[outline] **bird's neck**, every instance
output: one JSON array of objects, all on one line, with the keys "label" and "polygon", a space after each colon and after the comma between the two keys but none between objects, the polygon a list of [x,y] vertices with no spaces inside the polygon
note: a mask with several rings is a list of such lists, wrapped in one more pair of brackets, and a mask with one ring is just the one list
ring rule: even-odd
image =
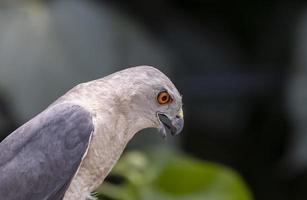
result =
[{"label": "bird's neck", "polygon": [[74,199],[76,194],[83,196],[87,195],[101,184],[119,158],[130,139],[139,131],[145,128],[152,126],[151,122],[140,116],[133,113],[133,110],[129,110],[129,105],[115,100],[113,95],[105,91],[105,93],[85,94],[80,94],[83,90],[78,90],[78,93],[71,92],[66,97],[65,102],[69,101],[80,105],[91,112],[95,129],[90,142],[89,148],[66,194],[65,199]]},{"label": "bird's neck", "polygon": [[[80,105],[91,112],[94,117],[103,118],[104,121],[110,119],[113,121],[108,121],[109,125],[115,124],[118,126],[128,126],[124,128],[126,130],[121,137],[129,141],[134,134],[142,129],[155,126],[155,122],[149,120],[149,117],[142,116],[137,108],[134,108],[138,105],[131,104],[133,96],[124,86],[120,87],[115,84],[114,86],[114,81],[91,81],[93,82],[84,83],[77,86],[65,95],[66,100],[73,102]],[[89,86],[94,89],[90,91],[88,90]],[[122,120],[122,123],[119,123],[119,120]]]},{"label": "bird's neck", "polygon": [[[93,121],[95,126],[95,130],[92,136],[90,144],[87,152],[79,168],[77,173],[74,178],[65,196],[64,200],[79,199],[81,195],[85,198],[102,183],[105,178],[109,173],[117,161],[122,153],[125,147],[131,138],[138,130],[134,128],[129,127],[128,120],[122,115],[117,116],[113,116],[112,112],[106,112],[106,111],[99,114],[98,113],[93,117]],[[137,128],[141,130],[141,126],[136,126]]]}]

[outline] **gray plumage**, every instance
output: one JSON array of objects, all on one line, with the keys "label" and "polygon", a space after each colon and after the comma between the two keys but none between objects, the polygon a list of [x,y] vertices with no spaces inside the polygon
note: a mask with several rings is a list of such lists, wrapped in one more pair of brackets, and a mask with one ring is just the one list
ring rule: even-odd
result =
[{"label": "gray plumage", "polygon": [[[70,200],[83,200],[91,198],[90,193],[101,184],[120,156],[129,140],[139,131],[145,128],[153,127],[159,129],[162,136],[166,137],[167,132],[176,135],[182,130],[183,124],[182,98],[175,86],[163,73],[153,67],[141,66],[123,70],[100,79],[80,84],[69,91],[52,104],[44,111],[12,133],[0,145],[0,199],[13,200],[55,200],[59,199]],[[159,98],[160,94],[168,95],[168,99]]]},{"label": "gray plumage", "polygon": [[78,105],[62,104],[48,109],[12,133],[12,135],[4,140],[0,145],[1,152],[0,153],[0,197],[5,197],[5,199],[15,200],[28,199],[26,200],[62,199],[69,184],[74,174],[77,170],[88,145],[90,136],[93,130],[93,126],[90,114]]}]

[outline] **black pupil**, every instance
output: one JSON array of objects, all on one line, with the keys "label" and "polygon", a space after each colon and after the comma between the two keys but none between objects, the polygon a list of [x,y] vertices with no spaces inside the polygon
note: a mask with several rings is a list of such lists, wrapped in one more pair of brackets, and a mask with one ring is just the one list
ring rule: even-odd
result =
[{"label": "black pupil", "polygon": [[162,101],[166,101],[167,100],[167,96],[165,94],[162,98]]}]

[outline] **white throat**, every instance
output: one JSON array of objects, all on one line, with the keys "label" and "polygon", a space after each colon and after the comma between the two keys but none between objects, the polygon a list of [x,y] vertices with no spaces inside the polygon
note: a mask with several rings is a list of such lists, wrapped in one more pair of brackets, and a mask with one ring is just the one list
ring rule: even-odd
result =
[{"label": "white throat", "polygon": [[[154,123],[136,114],[130,112],[128,108],[121,107],[117,104],[114,104],[114,99],[108,97],[107,95],[101,96],[97,94],[91,98],[85,94],[79,94],[84,91],[79,89],[83,85],[79,85],[78,93],[73,90],[67,94],[65,99],[61,99],[56,102],[71,102],[80,105],[91,112],[95,129],[92,135],[89,147],[84,158],[65,195],[64,200],[81,199],[87,199],[89,194],[101,184],[119,158],[127,144],[134,135],[134,134],[143,129],[154,126]],[[82,99],[80,98],[85,96],[86,98]]]}]

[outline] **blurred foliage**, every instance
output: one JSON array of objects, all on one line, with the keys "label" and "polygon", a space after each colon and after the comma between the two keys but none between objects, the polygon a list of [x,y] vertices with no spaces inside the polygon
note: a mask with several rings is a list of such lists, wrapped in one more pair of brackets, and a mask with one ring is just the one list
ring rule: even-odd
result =
[{"label": "blurred foliage", "polygon": [[162,149],[154,149],[150,153],[130,152],[126,153],[119,161],[110,174],[110,180],[113,177],[123,177],[122,183],[111,183],[107,179],[97,191],[96,195],[99,199],[130,200],[252,200],[252,196],[247,186],[239,175],[234,171],[226,167],[214,163],[197,160],[173,151]]}]

